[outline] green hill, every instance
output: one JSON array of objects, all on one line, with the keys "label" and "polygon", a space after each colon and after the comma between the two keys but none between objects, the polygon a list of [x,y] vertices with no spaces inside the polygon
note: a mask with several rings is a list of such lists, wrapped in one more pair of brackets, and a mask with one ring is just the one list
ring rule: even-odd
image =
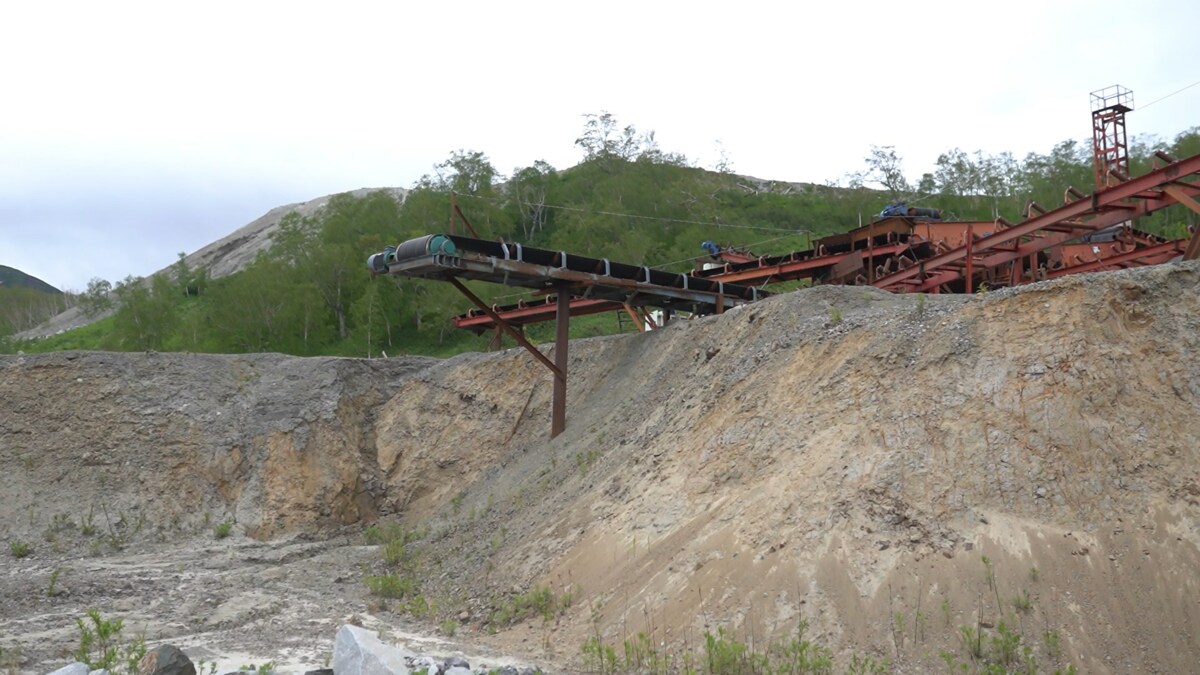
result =
[{"label": "green hill", "polygon": [[39,279],[14,268],[0,264],[0,288],[25,288],[43,293],[61,294],[62,291]]},{"label": "green hill", "polygon": [[[542,161],[503,176],[482,152],[458,151],[417,182],[402,201],[387,192],[336,195],[314,214],[290,213],[282,219],[270,245],[239,273],[215,279],[181,261],[167,275],[121,281],[81,296],[79,306],[97,316],[115,300],[116,313],[96,324],[36,343],[8,343],[4,348],[43,351],[55,349],[172,350],[231,353],[269,351],[303,355],[449,354],[483,348],[488,340],[454,329],[449,319],[470,304],[448,284],[392,277],[370,277],[364,259],[383,246],[449,228],[452,198],[480,236],[684,272],[701,253],[700,242],[750,247],[756,253],[781,253],[805,247],[810,238],[852,229],[896,198],[939,208],[961,219],[1019,219],[1029,199],[1048,206],[1060,203],[1066,185],[1087,189],[1092,182],[1091,149],[1067,140],[1044,155],[1032,153],[1024,158],[949,150],[939,158],[936,170],[910,182],[892,148],[873,148],[862,171],[829,185],[778,183],[690,166],[685,157],[658,149],[652,134],[641,135],[605,116],[591,116],[577,144],[587,155],[580,165],[560,171]],[[1200,152],[1200,127],[1167,142],[1139,138],[1129,147],[1134,175],[1148,171],[1155,149],[1183,157]],[[1175,206],[1138,221],[1141,228],[1178,237],[1197,221],[1196,214]],[[599,315],[571,322],[575,337],[620,331],[613,316]],[[523,294],[505,286],[477,285],[474,290],[487,302],[511,303]],[[533,340],[549,340],[551,327],[534,325],[528,331]]]}]

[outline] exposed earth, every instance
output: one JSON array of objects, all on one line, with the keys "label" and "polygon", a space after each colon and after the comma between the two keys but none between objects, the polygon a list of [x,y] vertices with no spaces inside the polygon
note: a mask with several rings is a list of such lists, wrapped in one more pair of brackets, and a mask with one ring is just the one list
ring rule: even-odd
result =
[{"label": "exposed earth", "polygon": [[[581,645],[591,638],[616,647],[638,634],[677,665],[719,631],[758,650],[807,624],[805,638],[831,649],[841,673],[855,658],[887,659],[893,672],[925,672],[972,661],[962,628],[980,632],[986,655],[994,641],[1014,634],[1045,673],[1073,663],[1083,672],[1188,672],[1200,657],[1200,340],[1200,264],[1176,264],[1077,277],[973,296],[900,296],[857,287],[819,287],[775,297],[719,316],[673,322],[661,331],[572,342],[567,432],[549,441],[550,375],[522,349],[439,360],[416,357],[369,360],[250,355],[67,353],[0,357],[0,649],[20,645],[20,672],[45,672],[65,663],[78,640],[74,619],[92,607],[223,668],[272,660],[287,672],[322,666],[338,625],[353,616],[403,642],[454,630],[450,652],[501,654],[557,672],[582,671]],[[406,568],[427,607],[371,596],[365,579],[390,572],[363,528],[398,521],[414,533]],[[548,588],[564,609],[509,623],[499,617],[538,588]],[[27,557],[8,556],[14,542],[31,545]]]}]

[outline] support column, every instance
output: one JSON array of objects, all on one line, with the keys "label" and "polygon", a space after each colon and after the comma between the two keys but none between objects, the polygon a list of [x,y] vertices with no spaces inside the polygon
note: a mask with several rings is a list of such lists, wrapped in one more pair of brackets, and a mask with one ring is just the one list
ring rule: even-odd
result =
[{"label": "support column", "polygon": [[565,429],[569,330],[570,308],[570,294],[560,289],[557,295],[556,320],[555,363],[557,369],[554,373],[554,383],[552,407],[552,423],[551,438],[557,437]]}]

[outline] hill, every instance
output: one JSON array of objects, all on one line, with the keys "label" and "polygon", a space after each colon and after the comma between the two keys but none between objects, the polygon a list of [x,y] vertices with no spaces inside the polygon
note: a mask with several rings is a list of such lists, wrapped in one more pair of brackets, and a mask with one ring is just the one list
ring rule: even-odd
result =
[{"label": "hill", "polygon": [[41,280],[11,267],[0,265],[0,288],[25,288],[43,293],[56,294],[62,294],[60,290]]},{"label": "hill", "polygon": [[[547,441],[550,377],[522,350],[434,359],[306,359],[273,355],[67,353],[1,357],[0,537],[34,545],[0,582],[0,632],[19,642],[31,663],[46,664],[70,636],[69,618],[93,606],[208,654],[248,654],[316,665],[330,638],[330,619],[356,613],[367,626],[393,632],[450,625],[460,638],[505,647],[564,672],[606,671],[608,646],[623,671],[647,670],[632,662],[681,665],[765,654],[774,640],[811,659],[827,648],[840,666],[887,659],[896,672],[929,672],[954,664],[1049,672],[1073,662],[1083,672],[1187,672],[1200,655],[1194,585],[1200,563],[1198,454],[1200,369],[1190,355],[1200,349],[1200,263],[1070,277],[976,296],[914,298],[849,287],[816,287],[649,333],[573,342],[567,431]],[[389,520],[410,532],[384,551],[356,533]],[[43,591],[56,568],[71,594],[48,598]],[[234,536],[214,541],[213,523],[230,522]]]}]

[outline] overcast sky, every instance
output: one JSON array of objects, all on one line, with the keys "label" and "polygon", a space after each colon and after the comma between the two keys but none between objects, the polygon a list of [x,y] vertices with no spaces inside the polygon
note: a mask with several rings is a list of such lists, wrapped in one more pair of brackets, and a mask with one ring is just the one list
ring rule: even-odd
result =
[{"label": "overcast sky", "polygon": [[894,145],[912,179],[931,169],[938,154],[952,148],[1042,153],[1066,138],[1090,139],[1089,92],[1118,82],[1134,90],[1136,110],[1128,116],[1128,132],[1169,138],[1200,122],[1200,85],[1153,103],[1200,80],[1194,49],[1200,6],[1196,0],[1056,0],[985,2],[580,2],[132,2],[8,2],[0,29],[0,260],[64,289],[83,289],[89,279],[146,275],[255,219],[273,207],[361,187],[408,186],[456,149],[483,150],[503,174],[541,159],[561,169],[577,163],[582,114],[606,111],[641,130],[654,130],[663,149],[683,153],[700,165],[713,166],[719,140],[736,172],[780,180],[825,182],[860,168],[871,145]]}]

